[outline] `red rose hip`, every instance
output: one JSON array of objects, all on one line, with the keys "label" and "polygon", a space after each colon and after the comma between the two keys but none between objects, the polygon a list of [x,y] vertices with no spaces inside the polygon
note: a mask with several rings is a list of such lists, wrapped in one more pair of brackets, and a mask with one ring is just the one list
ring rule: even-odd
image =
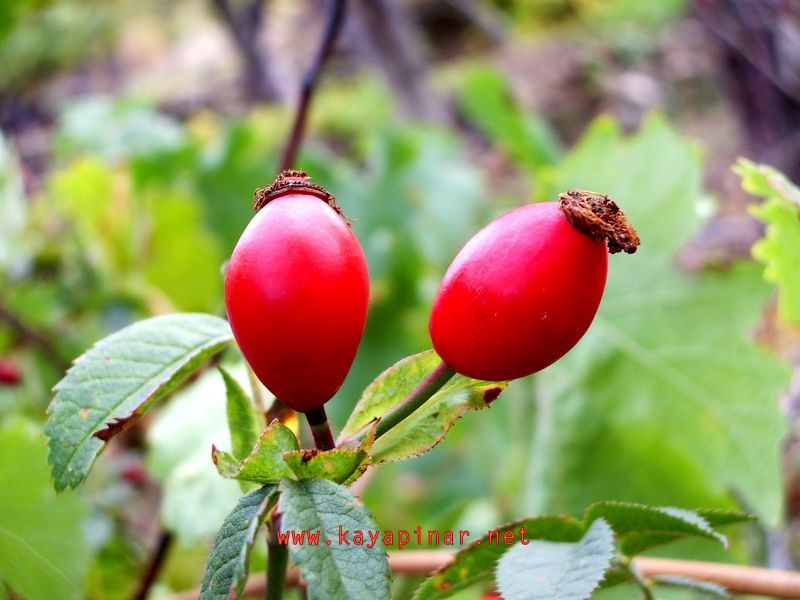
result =
[{"label": "red rose hip", "polygon": [[365,326],[369,289],[367,266],[361,246],[330,195],[323,188],[310,184],[304,172],[286,171],[268,188],[257,191],[256,214],[237,243],[227,267],[225,281],[225,301],[228,317],[236,340],[244,356],[260,380],[282,402],[300,412],[310,412],[326,403],[341,386],[351,366]]},{"label": "red rose hip", "polygon": [[605,285],[607,272],[607,254],[621,251],[634,252],[640,241],[620,210],[608,197],[588,192],[572,191],[561,195],[561,201],[527,205],[503,214],[469,240],[448,269],[433,305],[429,327],[434,348],[445,363],[459,373],[477,379],[499,381],[524,377],[547,367],[568,352],[586,332],[598,309]]}]

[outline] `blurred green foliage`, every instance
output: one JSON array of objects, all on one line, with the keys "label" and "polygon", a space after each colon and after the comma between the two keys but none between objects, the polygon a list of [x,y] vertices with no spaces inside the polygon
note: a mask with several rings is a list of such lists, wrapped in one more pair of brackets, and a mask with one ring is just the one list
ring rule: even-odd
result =
[{"label": "blurred green foliage", "polygon": [[0,73],[0,92],[23,92],[35,81],[51,75],[60,70],[74,67],[88,58],[97,58],[109,49],[120,22],[119,14],[125,3],[96,0],[9,0],[0,3],[0,64],[4,65]]},{"label": "blurred green foliage", "polygon": [[[329,409],[335,421],[342,425],[364,387],[384,369],[402,357],[428,348],[427,313],[443,272],[461,245],[496,213],[524,202],[549,199],[570,186],[609,192],[628,212],[645,240],[640,254],[612,259],[608,292],[594,327],[573,353],[537,378],[515,382],[488,411],[465,415],[442,445],[417,460],[380,467],[364,498],[382,527],[487,529],[522,515],[556,511],[578,514],[595,499],[620,499],[689,507],[745,505],[771,524],[780,517],[779,450],[784,431],[776,400],[787,381],[786,369],[748,340],[770,291],[754,264],[738,264],[724,272],[686,274],[674,267],[675,253],[700,225],[698,206],[705,202],[700,154],[660,117],[650,118],[639,132],[627,138],[607,117],[596,121],[575,149],[567,152],[544,119],[518,109],[504,80],[493,70],[477,64],[459,74],[457,100],[465,119],[530,187],[530,197],[502,199],[455,131],[393,122],[391,94],[369,75],[324,85],[314,105],[312,132],[299,165],[336,195],[366,251],[373,288],[367,330],[352,373]],[[286,111],[266,106],[230,119],[202,110],[183,123],[138,100],[89,97],[67,102],[57,120],[53,164],[40,190],[25,198],[22,172],[10,141],[0,141],[0,305],[45,337],[49,350],[7,328],[0,328],[0,352],[23,369],[22,386],[0,388],[0,447],[5,455],[25,458],[0,464],[2,490],[16,488],[0,508],[0,579],[29,598],[128,598],[146,552],[119,515],[136,494],[112,461],[94,473],[87,488],[55,498],[49,486],[43,443],[35,434],[64,364],[109,332],[151,314],[178,311],[222,312],[222,274],[225,260],[252,214],[252,192],[271,180],[287,125]],[[178,393],[153,419],[143,444],[148,468],[164,488],[159,521],[179,538],[162,581],[175,589],[199,584],[210,537],[241,494],[238,484],[219,477],[209,457],[210,444],[230,448],[225,419],[225,387],[218,373],[210,371]],[[0,89],[11,89],[25,79],[80,60],[112,34],[103,8],[69,0],[0,2]],[[565,21],[592,28],[636,23],[654,27],[679,15],[683,1],[588,0],[494,1],[523,28]],[[739,535],[729,556],[702,542],[682,548],[683,555],[743,560],[756,558]],[[786,210],[772,203],[759,213],[777,228],[788,222]],[[249,385],[241,365],[231,355],[225,358],[240,384]],[[55,579],[66,578],[62,596],[42,593]],[[792,285],[790,269],[772,267],[781,285]],[[33,506],[44,521],[16,512],[16,504]],[[34,525],[56,519],[47,537]],[[263,568],[263,548],[256,546],[255,569]],[[37,553],[19,554],[20,538]],[[12,485],[24,468],[27,486]],[[777,256],[765,244],[760,259]],[[88,530],[91,543],[74,548]]]}]

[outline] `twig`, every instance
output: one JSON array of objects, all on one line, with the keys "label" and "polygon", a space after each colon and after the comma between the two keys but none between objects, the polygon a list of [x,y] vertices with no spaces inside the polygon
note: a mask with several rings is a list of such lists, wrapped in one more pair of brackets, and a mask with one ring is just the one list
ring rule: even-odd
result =
[{"label": "twig", "polygon": [[292,168],[304,136],[307,117],[313,94],[316,88],[317,82],[322,70],[330,55],[344,19],[347,4],[347,0],[329,0],[331,5],[322,39],[314,60],[303,78],[300,94],[293,124],[288,140],[281,158],[279,172]]},{"label": "twig", "polygon": [[[375,438],[377,439],[413,413],[428,400],[455,375],[455,371],[442,362],[401,401],[383,415],[375,430]],[[367,435],[368,427],[354,437],[361,439]]]},{"label": "twig", "polygon": [[[800,573],[755,567],[706,562],[640,557],[632,561],[644,578],[667,575],[685,576],[701,581],[716,583],[737,594],[748,594],[781,598],[800,598]],[[389,553],[389,564],[394,574],[425,576],[448,565],[452,560],[452,553],[445,551],[403,551]],[[249,579],[245,587],[243,597],[261,596],[264,591],[264,577],[253,576]],[[195,590],[174,596],[169,600],[197,600],[200,591]],[[295,569],[290,569],[287,575],[286,585],[300,585],[299,572]]]},{"label": "twig", "polygon": [[278,99],[278,93],[270,79],[264,55],[258,47],[258,34],[262,24],[265,0],[251,0],[242,10],[239,16],[229,0],[210,0],[229,30],[245,64],[247,86],[252,97],[256,99],[273,100]]},{"label": "twig", "polygon": [[7,306],[0,304],[0,322],[3,322],[23,340],[38,348],[52,363],[62,371],[66,371],[70,366],[70,362],[53,342],[54,336],[49,335],[34,328],[23,321]]},{"label": "twig", "polygon": [[161,531],[156,547],[137,590],[131,600],[146,600],[151,589],[157,578],[165,560],[173,541],[173,535],[166,531]]},{"label": "twig", "polygon": [[330,450],[335,448],[335,443],[324,406],[321,406],[305,414],[310,426],[311,432],[317,449],[325,451]]}]

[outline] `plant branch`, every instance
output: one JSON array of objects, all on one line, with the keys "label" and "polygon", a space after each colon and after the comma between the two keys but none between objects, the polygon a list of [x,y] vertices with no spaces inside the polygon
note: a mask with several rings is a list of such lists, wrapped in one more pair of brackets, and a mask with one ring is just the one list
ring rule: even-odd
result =
[{"label": "plant branch", "polygon": [[70,362],[53,342],[54,336],[40,331],[29,325],[22,320],[7,306],[0,304],[0,323],[4,323],[24,341],[38,348],[56,367],[65,372],[70,366]]},{"label": "plant branch", "polygon": [[252,98],[266,100],[277,100],[278,94],[269,75],[265,57],[258,46],[258,36],[263,20],[265,0],[251,0],[241,11],[241,16],[233,7],[230,0],[210,0],[228,30],[244,62],[247,87]]},{"label": "plant branch", "polygon": [[279,172],[292,168],[304,136],[307,117],[313,94],[316,88],[318,79],[324,66],[330,55],[342,24],[346,10],[347,0],[330,0],[330,9],[322,39],[316,55],[311,65],[303,78],[299,97],[292,128],[281,158]]},{"label": "plant branch", "polygon": [[276,508],[273,514],[267,542],[268,548],[268,552],[267,575],[265,587],[265,600],[282,600],[284,588],[285,588],[288,564],[288,546],[281,544],[278,539],[278,534],[281,524],[281,515]]},{"label": "plant branch", "polygon": [[132,600],[146,600],[152,587],[156,580],[162,568],[170,548],[174,540],[172,534],[166,531],[161,531],[159,538],[152,556],[142,579],[137,590],[132,597]]},{"label": "plant branch", "polygon": [[311,431],[315,444],[316,448],[322,451],[334,449],[335,445],[334,439],[326,413],[324,405],[306,413],[305,414],[310,426]]},{"label": "plant branch", "polygon": [[[382,416],[375,430],[375,439],[380,437],[409,416],[419,408],[450,380],[457,373],[451,368],[442,362],[430,373],[402,400]],[[370,429],[366,428],[354,437],[358,440],[364,439]]]},{"label": "plant branch", "polygon": [[[800,573],[756,567],[706,562],[640,557],[634,559],[633,563],[644,577],[651,577],[667,575],[686,576],[697,580],[719,584],[732,593],[775,597],[776,598],[800,598]],[[453,559],[453,554],[446,551],[402,551],[389,553],[389,564],[394,574],[425,576],[450,564]],[[254,576],[248,580],[242,597],[251,597],[263,595],[264,589],[264,578]],[[290,569],[287,575],[286,585],[300,585],[300,579],[298,569]],[[169,600],[197,600],[200,591],[196,590],[174,596]]]}]

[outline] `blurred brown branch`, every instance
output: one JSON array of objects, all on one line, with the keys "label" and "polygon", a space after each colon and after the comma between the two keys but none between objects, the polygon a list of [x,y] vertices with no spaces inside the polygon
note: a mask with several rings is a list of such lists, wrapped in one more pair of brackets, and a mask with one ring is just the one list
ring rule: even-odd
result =
[{"label": "blurred brown branch", "polygon": [[246,88],[251,98],[255,100],[276,101],[279,97],[278,91],[271,78],[268,63],[264,54],[259,47],[258,36],[263,23],[266,0],[251,0],[238,10],[233,6],[231,0],[211,0],[213,6],[232,36],[234,42],[244,62]]},{"label": "blurred brown branch", "polygon": [[750,155],[754,159],[772,164],[782,170],[793,180],[800,180],[800,42],[800,3],[777,0],[694,0],[695,13],[709,34],[717,54],[722,87],[740,117]]},{"label": "blurred brown branch", "polygon": [[[755,567],[707,562],[640,557],[633,560],[634,564],[644,578],[668,575],[688,577],[697,580],[719,584],[732,593],[768,596],[779,598],[800,598],[800,573]],[[425,576],[448,565],[452,560],[453,554],[445,551],[404,551],[389,553],[389,564],[394,574]],[[242,597],[251,597],[263,594],[265,582],[263,576],[254,576],[248,580]],[[171,600],[197,600],[199,596],[198,589],[171,597]],[[298,569],[290,569],[287,578],[287,585],[300,585],[300,579]]]},{"label": "blurred brown branch", "polygon": [[4,323],[23,341],[37,348],[59,369],[65,371],[70,367],[70,361],[63,355],[61,351],[53,341],[53,336],[46,333],[35,328],[26,323],[18,316],[6,305],[0,304],[0,323]]},{"label": "blurred brown branch", "polygon": [[132,598],[134,600],[146,600],[163,566],[174,539],[172,535],[166,531],[161,531],[152,555],[137,589]]},{"label": "blurred brown branch", "polygon": [[400,107],[407,117],[419,120],[446,123],[452,119],[452,115],[445,102],[430,87],[427,75],[428,67],[423,50],[424,44],[414,23],[403,3],[390,0],[356,0],[354,4],[352,41],[366,60],[374,63],[377,68],[386,78],[396,96]]}]

